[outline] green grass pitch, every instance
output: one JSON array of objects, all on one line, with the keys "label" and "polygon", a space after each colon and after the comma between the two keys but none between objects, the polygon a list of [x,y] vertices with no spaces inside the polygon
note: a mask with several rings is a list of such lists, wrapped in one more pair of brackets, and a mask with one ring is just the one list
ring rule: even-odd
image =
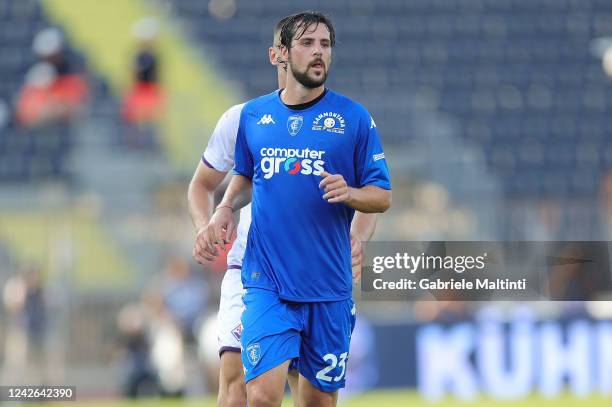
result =
[{"label": "green grass pitch", "polygon": [[[577,398],[570,396],[564,396],[560,398],[546,399],[537,396],[533,396],[519,401],[495,401],[485,398],[472,402],[463,402],[450,399],[440,402],[432,403],[421,398],[415,392],[403,391],[378,391],[367,393],[348,400],[341,400],[337,405],[341,407],[464,407],[470,406],[479,407],[513,406],[525,407],[612,407],[612,397],[592,396],[585,398]],[[207,398],[203,399],[173,400],[111,401],[89,401],[79,400],[75,402],[33,404],[29,406],[60,406],[73,407],[77,406],[92,407],[194,407],[216,407],[216,402],[214,398]],[[288,399],[283,403],[283,407],[292,407],[292,402]]]}]

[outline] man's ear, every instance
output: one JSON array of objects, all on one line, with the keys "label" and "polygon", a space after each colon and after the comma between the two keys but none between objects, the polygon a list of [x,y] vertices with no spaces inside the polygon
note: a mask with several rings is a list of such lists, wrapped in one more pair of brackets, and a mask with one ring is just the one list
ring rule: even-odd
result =
[{"label": "man's ear", "polygon": [[269,47],[268,52],[269,56],[269,60],[272,65],[276,66],[278,63],[277,58],[278,60],[277,51],[274,47]]}]

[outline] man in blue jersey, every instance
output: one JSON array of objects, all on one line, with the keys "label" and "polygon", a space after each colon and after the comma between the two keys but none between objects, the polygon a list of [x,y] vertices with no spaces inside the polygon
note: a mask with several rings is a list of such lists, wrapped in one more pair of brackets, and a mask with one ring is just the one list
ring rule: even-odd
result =
[{"label": "man in blue jersey", "polygon": [[[240,221],[237,227],[237,237],[227,255],[227,269],[221,285],[217,330],[218,347],[220,356],[220,367],[218,401],[218,407],[244,407],[246,403],[246,395],[240,345],[242,302],[241,266],[251,219],[251,206],[245,206],[240,211]],[[220,118],[197,167],[188,190],[188,204],[190,213],[197,230],[194,245],[193,255],[195,260],[203,264],[214,259],[217,253],[210,252],[201,244],[207,232],[215,189],[219,186],[234,163],[234,152],[241,111],[244,104],[231,106]],[[356,212],[351,225],[351,249],[354,280],[359,280],[362,250],[361,242],[369,240],[374,231],[376,223],[376,214],[367,214]],[[277,67],[277,76],[279,89],[285,88],[287,64],[280,56],[280,32],[285,21],[284,17],[275,25],[273,45],[268,48],[270,63]],[[291,369],[288,378],[295,404],[299,399],[297,390],[298,376],[296,369]]]},{"label": "man in blue jersey", "polygon": [[344,386],[350,339],[355,319],[355,309],[351,296],[350,224],[355,210],[366,213],[384,212],[390,205],[391,196],[389,174],[374,121],[364,107],[324,87],[331,60],[331,50],[335,41],[333,26],[327,17],[317,12],[305,12],[291,16],[281,30],[282,55],[288,66],[286,89],[250,101],[242,108],[236,142],[234,176],[209,225],[206,245],[222,244],[230,239],[235,227],[233,212],[244,205],[252,195],[252,219],[242,271],[242,280],[245,288],[242,339],[242,357],[247,385],[247,400],[250,407],[280,406],[289,363],[298,360],[300,406],[334,406],[337,401],[337,391]]}]

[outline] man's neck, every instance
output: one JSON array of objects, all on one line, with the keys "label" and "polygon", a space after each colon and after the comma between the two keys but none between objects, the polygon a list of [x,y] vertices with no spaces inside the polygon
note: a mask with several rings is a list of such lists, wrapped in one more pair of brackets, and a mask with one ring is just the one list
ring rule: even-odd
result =
[{"label": "man's neck", "polygon": [[318,97],[323,93],[325,89],[324,84],[316,88],[307,88],[302,85],[294,79],[293,80],[289,79],[287,81],[287,85],[285,89],[281,94],[281,100],[287,105],[298,105],[310,102]]},{"label": "man's neck", "polygon": [[277,73],[278,90],[279,89],[284,89],[286,85],[286,76],[283,76],[283,73],[281,73],[281,69],[283,68],[278,68]]}]

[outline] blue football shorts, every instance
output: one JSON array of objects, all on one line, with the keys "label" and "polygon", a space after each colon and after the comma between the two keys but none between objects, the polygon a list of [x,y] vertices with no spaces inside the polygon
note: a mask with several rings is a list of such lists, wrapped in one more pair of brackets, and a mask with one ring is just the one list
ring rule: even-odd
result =
[{"label": "blue football shorts", "polygon": [[344,387],[348,360],[351,335],[355,325],[355,306],[352,299],[329,302],[308,302],[298,303],[281,300],[276,292],[257,288],[248,288],[243,296],[244,310],[242,314],[243,331],[241,339],[243,364],[245,369],[245,381],[247,382],[289,360],[299,373],[312,383],[315,388],[325,392],[333,392]]}]

